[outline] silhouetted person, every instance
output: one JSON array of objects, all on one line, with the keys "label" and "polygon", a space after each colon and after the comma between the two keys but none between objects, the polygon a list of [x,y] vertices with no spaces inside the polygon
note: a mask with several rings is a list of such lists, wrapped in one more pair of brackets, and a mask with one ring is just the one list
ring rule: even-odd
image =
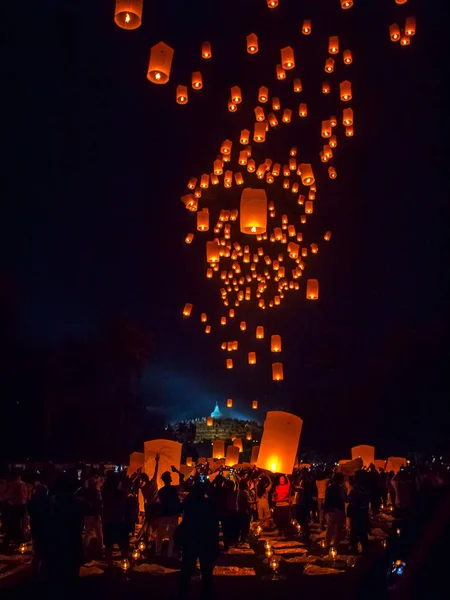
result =
[{"label": "silhouetted person", "polygon": [[258,479],[256,486],[256,497],[258,517],[260,524],[263,529],[268,528],[271,516],[269,502],[269,493],[272,487],[272,480],[267,475],[263,474]]},{"label": "silhouetted person", "polygon": [[165,538],[169,540],[168,551],[168,556],[173,556],[174,544],[173,536],[178,524],[178,517],[181,512],[181,504],[179,499],[177,487],[172,485],[172,477],[170,472],[166,471],[161,476],[164,486],[158,492],[160,507],[157,532],[156,549],[156,554],[161,555],[162,543]]},{"label": "silhouetted person", "polygon": [[241,480],[239,483],[239,488],[237,500],[239,523],[239,539],[241,543],[245,543],[250,530],[251,512],[251,504],[247,481]]},{"label": "silhouetted person", "polygon": [[155,454],[155,468],[151,480],[146,473],[141,473],[140,478],[142,485],[141,490],[144,500],[145,520],[139,538],[143,538],[144,542],[147,544],[152,532],[157,529],[157,524],[159,504],[157,480],[159,464],[159,454]]},{"label": "silhouetted person", "polygon": [[30,518],[30,529],[32,541],[32,549],[33,555],[32,559],[33,575],[34,579],[40,581],[46,580],[48,576],[49,545],[50,513],[50,502],[47,485],[38,484],[34,489],[27,506],[27,510]]},{"label": "silhouetted person", "polygon": [[85,560],[88,560],[88,550],[92,540],[96,541],[96,549],[97,555],[103,554],[104,547],[103,542],[101,514],[102,510],[102,498],[99,486],[99,482],[95,472],[91,472],[83,487],[78,490],[77,497],[80,503],[82,509],[84,520],[83,544]]},{"label": "silhouetted person", "polygon": [[324,510],[327,516],[327,522],[326,541],[328,545],[333,542],[337,547],[342,537],[342,531],[345,521],[345,503],[347,500],[347,495],[344,486],[344,476],[341,472],[337,472],[334,476],[331,484],[327,487],[324,506]]},{"label": "silhouetted person", "polygon": [[353,553],[358,553],[358,542],[360,542],[364,553],[368,551],[368,535],[370,527],[369,514],[369,504],[371,489],[368,489],[367,484],[371,487],[370,473],[362,471],[356,471],[354,479],[354,484],[348,496],[348,500],[347,515],[350,519],[350,551]]},{"label": "silhouetted person", "polygon": [[218,553],[218,538],[219,532],[217,515],[214,503],[211,499],[206,497],[206,487],[204,483],[196,482],[192,487],[190,492],[183,502],[182,506],[183,514],[183,520],[177,531],[177,542],[182,550],[182,564],[180,576],[180,590],[182,594],[187,594],[191,576],[195,569],[197,558],[199,559],[202,578],[202,587],[204,592],[210,591],[213,581],[213,566]]},{"label": "silhouetted person", "polygon": [[109,471],[102,489],[103,505],[103,535],[107,565],[110,570],[113,565],[113,548],[116,543],[121,551],[122,558],[128,558],[129,538],[126,520],[126,510],[127,494],[121,487],[120,479],[117,473]]},{"label": "silhouetted person", "polygon": [[7,550],[12,541],[20,544],[24,540],[23,531],[23,520],[26,514],[27,486],[22,480],[20,473],[14,473],[12,480],[6,485],[6,497],[3,508],[2,515],[2,519],[5,532],[3,540],[4,550]]},{"label": "silhouetted person", "polygon": [[224,546],[224,550],[228,551],[230,546],[235,546],[238,542],[240,525],[239,521],[239,517],[237,509],[237,492],[235,489],[235,483],[231,478],[226,481],[226,508],[225,515],[222,521],[222,525]]}]

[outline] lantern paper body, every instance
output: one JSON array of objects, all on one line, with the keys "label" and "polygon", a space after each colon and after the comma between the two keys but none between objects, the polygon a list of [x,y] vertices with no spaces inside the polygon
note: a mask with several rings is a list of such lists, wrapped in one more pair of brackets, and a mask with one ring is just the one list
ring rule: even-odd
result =
[{"label": "lantern paper body", "polygon": [[312,28],[311,24],[311,20],[307,19],[306,18],[303,22],[302,29],[302,34],[307,35],[309,35],[311,32]]},{"label": "lantern paper body", "polygon": [[257,408],[258,410],[258,402],[257,400],[253,400],[252,403],[252,409],[256,410]]},{"label": "lantern paper body", "polygon": [[213,424],[213,418],[210,416],[209,415],[206,419],[206,423],[208,427],[211,427]]},{"label": "lantern paper body", "polygon": [[319,283],[317,279],[308,279],[307,281],[306,294],[307,299],[312,300],[317,300],[319,296]]},{"label": "lantern paper body", "polygon": [[256,465],[258,458],[260,446],[258,445],[254,445],[252,448],[250,463],[252,465]]},{"label": "lantern paper body", "polygon": [[374,464],[377,469],[381,469],[381,467],[384,471],[386,464],[386,460],[382,459],[375,459],[374,462]]},{"label": "lantern paper body", "polygon": [[138,28],[141,24],[142,20],[143,0],[116,0],[114,21],[119,27],[125,29],[130,30]]},{"label": "lantern paper body", "polygon": [[247,52],[251,54],[254,54],[258,52],[258,37],[254,34],[249,34],[247,37]]},{"label": "lantern paper body", "polygon": [[249,352],[248,355],[248,364],[252,365],[256,364],[256,352]]},{"label": "lantern paper body", "polygon": [[352,53],[349,49],[343,51],[343,60],[344,64],[348,65],[352,64],[353,60],[352,57]]},{"label": "lantern paper body", "polygon": [[193,306],[191,303],[186,303],[183,310],[183,315],[189,317],[191,313]]},{"label": "lantern paper body", "polygon": [[233,404],[233,400],[230,398],[228,399],[227,400],[227,408],[232,408]]},{"label": "lantern paper body", "polygon": [[226,368],[228,369],[232,369],[233,367],[233,360],[231,359],[226,359]]},{"label": "lantern paper body", "polygon": [[266,126],[264,121],[259,121],[254,124],[254,129],[253,140],[256,142],[261,143],[265,141],[266,133]]},{"label": "lantern paper body", "polygon": [[217,459],[221,459],[225,457],[225,452],[224,441],[222,440],[217,440],[217,439],[213,441],[213,458]]},{"label": "lantern paper body", "polygon": [[216,240],[207,242],[206,247],[206,256],[207,262],[218,262],[220,259],[219,250],[219,246]]},{"label": "lantern paper body", "polygon": [[416,31],[416,21],[415,17],[408,17],[406,18],[405,29],[405,33],[407,36],[411,36],[415,35]]},{"label": "lantern paper body", "polygon": [[272,366],[272,379],[275,381],[281,381],[284,379],[283,368],[283,364],[281,363],[273,363]]},{"label": "lantern paper body", "polygon": [[271,338],[271,352],[278,353],[276,352],[281,352],[282,348],[281,337],[280,335],[272,335]]},{"label": "lantern paper body", "polygon": [[197,230],[200,231],[205,231],[209,230],[209,212],[207,208],[205,208],[200,211],[197,212]]},{"label": "lantern paper body", "polygon": [[192,72],[192,79],[191,77],[192,87],[193,89],[198,90],[202,89],[203,85],[202,75],[201,72]]},{"label": "lantern paper body", "polygon": [[241,90],[239,86],[233,86],[231,89],[231,98],[233,102],[233,103],[237,104],[241,103],[242,99],[242,97]]},{"label": "lantern paper body", "polygon": [[289,45],[288,47],[282,48],[281,51],[281,64],[283,68],[283,69],[288,70],[295,68],[295,64],[294,51]]},{"label": "lantern paper body", "polygon": [[299,116],[302,117],[306,117],[308,113],[307,112],[307,104],[305,103],[300,103],[299,108]]},{"label": "lantern paper body", "polygon": [[265,233],[267,229],[267,198],[265,190],[260,189],[245,188],[242,192],[240,204],[240,231],[243,233],[259,235]]},{"label": "lantern paper body", "polygon": [[203,42],[202,45],[202,58],[206,59],[210,59],[212,55],[211,48],[211,44],[208,42]]},{"label": "lantern paper body", "polygon": [[375,457],[375,449],[373,446],[365,445],[360,445],[352,448],[351,450],[352,456],[352,460],[353,460],[359,457],[362,459],[364,467],[368,467],[371,463],[374,463]]},{"label": "lantern paper body", "polygon": [[239,449],[237,446],[233,445],[229,445],[226,452],[226,457],[225,462],[226,466],[231,467],[239,463]]},{"label": "lantern paper body", "polygon": [[311,164],[303,163],[299,165],[300,173],[301,171],[301,176],[302,184],[306,186],[310,186],[314,184],[315,181],[312,169]]},{"label": "lantern paper body", "polygon": [[341,8],[345,10],[346,9],[350,9],[353,5],[353,0],[340,0],[341,4]]},{"label": "lantern paper body", "polygon": [[330,54],[337,54],[339,51],[339,40],[338,36],[330,36],[329,39],[329,45],[328,50]]},{"label": "lantern paper body", "polygon": [[243,450],[243,443],[241,438],[235,438],[233,441],[233,445],[239,449],[239,452],[242,452]]},{"label": "lantern paper body", "polygon": [[174,51],[172,48],[163,42],[160,42],[151,48],[149,65],[147,74],[147,78],[152,82],[158,84],[164,84],[169,81],[172,62]]},{"label": "lantern paper body", "polygon": [[390,25],[390,37],[391,41],[396,42],[400,39],[401,35],[399,26],[398,25],[394,23],[395,24]]},{"label": "lantern paper body", "polygon": [[256,338],[259,339],[264,339],[264,327],[262,326],[257,326],[256,329]]},{"label": "lantern paper body", "polygon": [[259,88],[258,95],[258,101],[262,103],[263,103],[267,102],[268,98],[268,88],[264,86],[262,86]]},{"label": "lantern paper body", "polygon": [[258,468],[269,470],[275,473],[292,474],[299,444],[303,421],[302,419],[292,414],[281,411],[269,411],[266,416],[263,433],[258,458],[256,463]]},{"label": "lantern paper body", "polygon": [[346,80],[340,83],[340,99],[343,101],[348,101],[352,99],[352,93],[351,82]]},{"label": "lantern paper body", "polygon": [[[171,472],[171,465],[175,466],[176,469],[180,470],[182,444],[170,440],[158,439],[144,442],[144,453],[145,457],[144,468],[146,474],[152,479],[155,468],[155,457],[158,453],[160,457],[158,471],[158,479],[157,484],[159,488],[163,487],[163,483],[160,477],[162,473],[167,471]],[[178,486],[179,482],[179,477],[177,473],[171,473],[173,484]]]},{"label": "lantern paper body", "polygon": [[394,473],[395,473],[399,472],[401,467],[405,467],[407,466],[407,462],[406,458],[400,457],[390,457],[387,459],[386,466],[386,472],[394,471]]},{"label": "lantern paper body", "polygon": [[272,9],[277,7],[279,4],[279,0],[267,0],[267,3],[268,7]]}]

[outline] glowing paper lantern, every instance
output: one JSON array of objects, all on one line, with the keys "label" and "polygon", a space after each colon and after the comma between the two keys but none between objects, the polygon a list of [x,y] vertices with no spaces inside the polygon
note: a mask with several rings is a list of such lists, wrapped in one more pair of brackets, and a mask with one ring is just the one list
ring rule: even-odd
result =
[{"label": "glowing paper lantern", "polygon": [[290,123],[291,121],[292,110],[287,108],[283,111],[282,121],[285,123]]},{"label": "glowing paper lantern", "polygon": [[209,428],[210,427],[213,425],[213,418],[210,416],[209,415],[206,419],[206,424]]},{"label": "glowing paper lantern", "polygon": [[221,459],[225,457],[225,451],[224,440],[221,440],[217,439],[213,441],[213,458],[217,459]]},{"label": "glowing paper lantern", "polygon": [[344,64],[349,65],[353,62],[352,56],[352,52],[349,50],[347,49],[343,51],[343,60]]},{"label": "glowing paper lantern", "polygon": [[267,0],[267,4],[270,9],[272,9],[276,8],[279,4],[279,0]]},{"label": "glowing paper lantern", "polygon": [[202,45],[202,58],[206,59],[210,59],[212,57],[211,44],[208,42],[203,42]]},{"label": "glowing paper lantern", "polygon": [[300,173],[301,171],[301,176],[302,184],[306,186],[310,186],[315,183],[314,175],[313,173],[311,164],[306,163],[302,163],[299,165]]},{"label": "glowing paper lantern", "polygon": [[351,82],[346,80],[340,83],[340,99],[343,101],[348,101],[352,99],[352,95]]},{"label": "glowing paper lantern", "polygon": [[254,108],[254,111],[256,120],[259,121],[264,121],[265,117],[264,111],[262,107],[258,106]]},{"label": "glowing paper lantern", "polygon": [[[163,473],[167,471],[171,472],[172,465],[178,470],[180,470],[182,444],[171,440],[158,439],[144,442],[144,471],[151,479],[155,469],[155,455],[159,454],[159,465],[158,472],[160,476]],[[171,473],[172,478],[174,485],[179,485],[179,477],[177,473]],[[158,488],[160,488],[164,485],[159,475],[157,482]]]},{"label": "glowing paper lantern", "polygon": [[281,336],[279,335],[272,335],[271,338],[271,352],[278,353],[276,352],[281,352],[282,346],[281,340]]},{"label": "glowing paper lantern", "polygon": [[240,329],[241,331],[245,331],[246,329],[246,323],[245,321],[241,321],[240,325]]},{"label": "glowing paper lantern", "polygon": [[261,143],[265,141],[266,131],[266,126],[264,121],[260,122],[256,122],[254,125],[254,129],[253,140],[256,142]]},{"label": "glowing paper lantern", "polygon": [[121,28],[128,30],[137,29],[141,24],[142,20],[143,0],[116,0],[114,20],[117,25]]},{"label": "glowing paper lantern", "polygon": [[229,155],[231,153],[232,145],[232,141],[227,139],[222,143],[220,152],[225,155]]},{"label": "glowing paper lantern", "polygon": [[249,352],[248,355],[248,364],[252,365],[256,364],[256,352]]},{"label": "glowing paper lantern", "polygon": [[227,408],[232,408],[233,404],[233,400],[230,398],[228,399],[227,400]]},{"label": "glowing paper lantern", "polygon": [[329,39],[328,50],[330,54],[337,54],[339,51],[339,40],[338,36],[330,36]]},{"label": "glowing paper lantern", "polygon": [[387,459],[386,466],[386,472],[388,472],[392,471],[396,473],[400,471],[401,467],[405,467],[407,466],[407,462],[406,458],[400,457],[390,457]]},{"label": "glowing paper lantern", "polygon": [[405,27],[405,33],[407,36],[411,36],[415,35],[416,31],[416,21],[415,17],[408,17],[406,18]]},{"label": "glowing paper lantern", "polygon": [[299,116],[302,117],[306,117],[307,115],[307,104],[305,103],[300,103],[299,108]]},{"label": "glowing paper lantern", "polygon": [[343,123],[345,126],[349,126],[353,125],[353,109],[349,108],[345,108],[343,111]]},{"label": "glowing paper lantern", "polygon": [[307,35],[308,35],[311,33],[312,29],[311,20],[307,19],[306,18],[303,22],[302,27],[302,34]]},{"label": "glowing paper lantern", "polygon": [[187,86],[182,85],[178,85],[176,89],[176,100],[178,104],[186,104],[188,101],[188,91]]},{"label": "glowing paper lantern", "polygon": [[238,104],[242,102],[242,97],[241,90],[239,86],[235,86],[231,87],[231,98],[233,102],[233,103]]},{"label": "glowing paper lantern", "polygon": [[229,445],[227,448],[225,462],[226,466],[231,467],[235,466],[239,461],[239,449],[237,446],[233,445]]},{"label": "glowing paper lantern", "polygon": [[319,296],[319,283],[317,279],[308,279],[307,281],[306,292],[306,298],[310,300],[317,300]]},{"label": "glowing paper lantern", "polygon": [[203,86],[202,73],[197,71],[192,73],[191,84],[192,82],[192,88],[196,90],[200,90]]},{"label": "glowing paper lantern", "polygon": [[266,417],[264,424],[264,429],[257,461],[257,468],[269,470],[275,473],[292,474],[297,454],[300,437],[303,423],[303,420],[295,415],[281,411],[268,411]]},{"label": "glowing paper lantern", "polygon": [[186,303],[183,310],[183,316],[189,317],[191,314],[191,313],[193,306],[191,303]]},{"label": "glowing paper lantern", "polygon": [[324,120],[323,122],[322,120],[321,130],[321,134],[323,138],[329,138],[332,134],[332,128],[331,121],[329,120]]},{"label": "glowing paper lantern", "polygon": [[208,231],[209,229],[209,211],[207,208],[203,208],[203,209],[197,212],[197,230],[200,231]]},{"label": "glowing paper lantern", "polygon": [[279,381],[283,380],[284,377],[283,372],[283,364],[281,363],[273,363],[272,366],[272,379],[275,381]]},{"label": "glowing paper lantern", "polygon": [[399,26],[395,23],[391,24],[389,29],[390,31],[390,37],[391,41],[396,42],[400,40],[401,35]]},{"label": "glowing paper lantern", "polygon": [[330,179],[334,179],[337,177],[337,173],[335,167],[330,166],[328,169],[328,174]]},{"label": "glowing paper lantern", "polygon": [[324,70],[328,73],[332,73],[334,70],[334,59],[330,57],[326,59],[325,64]]},{"label": "glowing paper lantern", "polygon": [[353,460],[359,457],[362,459],[364,467],[368,467],[371,463],[374,463],[375,459],[375,447],[368,445],[360,445],[351,448],[352,460]]},{"label": "glowing paper lantern", "polygon": [[257,326],[256,329],[256,339],[264,339],[264,327],[262,326]]},{"label": "glowing paper lantern", "polygon": [[260,446],[258,445],[254,445],[252,448],[250,463],[251,465],[255,465],[257,463]]},{"label": "glowing paper lantern", "polygon": [[254,410],[258,409],[258,402],[257,400],[253,400],[252,403],[252,409]]},{"label": "glowing paper lantern", "polygon": [[276,65],[276,71],[277,79],[280,80],[284,80],[286,77],[285,69],[281,65],[277,64],[279,65]]},{"label": "glowing paper lantern", "polygon": [[281,56],[281,64],[283,68],[283,69],[288,70],[295,68],[295,64],[294,51],[292,47],[288,46],[289,47],[282,48],[280,52]]},{"label": "glowing paper lantern", "polygon": [[207,314],[205,313],[201,313],[201,322],[206,322],[207,320]]},{"label": "glowing paper lantern", "polygon": [[324,236],[324,240],[329,241],[330,241],[332,233],[331,231],[327,231],[325,235]]},{"label": "glowing paper lantern", "polygon": [[279,98],[275,97],[273,97],[272,100],[272,110],[277,111],[275,110],[280,110],[281,107]]},{"label": "glowing paper lantern", "polygon": [[340,0],[342,10],[343,9],[350,9],[353,5],[353,0]]},{"label": "glowing paper lantern", "polygon": [[345,128],[345,133],[347,137],[353,137],[354,133],[354,129],[353,126],[350,126]]},{"label": "glowing paper lantern", "polygon": [[152,47],[151,50],[147,78],[152,82],[158,84],[164,84],[169,81],[172,62],[174,51],[172,48],[163,42],[160,42]]},{"label": "glowing paper lantern", "polygon": [[185,241],[188,245],[189,244],[193,241],[194,237],[194,234],[190,233],[186,236]]},{"label": "glowing paper lantern", "polygon": [[322,85],[322,93],[325,94],[329,94],[330,92],[330,84],[327,82],[323,82]]},{"label": "glowing paper lantern", "polygon": [[210,325],[206,325],[205,328],[205,332],[206,334],[210,334],[211,332],[211,327]]},{"label": "glowing paper lantern", "polygon": [[253,234],[261,234],[267,231],[267,198],[265,190],[259,189],[246,188],[242,191],[240,205],[240,230],[242,233]]},{"label": "glowing paper lantern", "polygon": [[254,54],[258,52],[258,37],[254,33],[247,35],[247,52],[251,54]]},{"label": "glowing paper lantern", "polygon": [[229,359],[226,359],[226,368],[229,369],[233,369],[233,360],[231,358],[227,358]]},{"label": "glowing paper lantern", "polygon": [[206,243],[206,260],[210,263],[219,262],[220,258],[219,249],[219,245],[217,241],[218,240],[213,240]]},{"label": "glowing paper lantern", "polygon": [[207,189],[209,186],[209,175],[207,174],[202,174],[200,182],[200,187],[204,189]]},{"label": "glowing paper lantern", "polygon": [[262,86],[259,88],[258,95],[258,101],[262,103],[263,103],[267,102],[268,98],[268,88],[264,86]]},{"label": "glowing paper lantern", "polygon": [[406,46],[410,45],[410,37],[403,33],[401,36],[400,41],[400,45],[402,46]]},{"label": "glowing paper lantern", "polygon": [[230,98],[228,101],[227,107],[228,105],[228,110],[231,112],[236,112],[237,110],[237,104],[235,104]]}]

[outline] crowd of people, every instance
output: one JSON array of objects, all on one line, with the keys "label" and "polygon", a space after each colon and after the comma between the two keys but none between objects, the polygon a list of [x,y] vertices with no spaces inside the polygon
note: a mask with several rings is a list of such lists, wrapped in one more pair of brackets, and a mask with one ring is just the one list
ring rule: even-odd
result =
[{"label": "crowd of people", "polygon": [[[186,479],[175,467],[159,474],[159,457],[155,456],[155,471],[149,475],[140,471],[129,475],[108,471],[104,476],[93,470],[81,481],[74,469],[60,474],[51,486],[36,475],[33,482],[24,482],[19,472],[6,480],[0,480],[0,504],[4,552],[22,543],[27,535],[31,537],[33,548],[33,568],[36,579],[75,580],[78,576],[80,565],[92,556],[105,556],[108,569],[113,569],[113,547],[118,545],[123,559],[127,558],[130,550],[130,541],[137,532],[137,542],[160,556],[167,541],[166,556],[181,560],[181,586],[183,593],[188,590],[190,578],[198,558],[206,591],[212,584],[213,565],[219,551],[219,534],[222,530],[223,545],[220,549],[226,553],[231,547],[247,542],[252,521],[258,521],[263,530],[278,530],[279,536],[294,534],[293,523],[298,524],[303,540],[309,540],[311,523],[316,522],[319,529],[326,530],[324,547],[334,545],[337,549],[347,533],[352,553],[367,552],[370,521],[383,507],[390,506],[394,517],[407,521],[418,496],[423,491],[443,487],[449,483],[448,471],[442,470],[404,468],[397,473],[387,473],[371,465],[348,476],[338,468],[327,465],[297,470],[291,475],[277,475],[254,468],[245,469],[221,467],[212,472],[208,463],[198,465]],[[139,494],[144,500],[144,514],[139,514]],[[137,531],[139,520],[142,525]]]}]

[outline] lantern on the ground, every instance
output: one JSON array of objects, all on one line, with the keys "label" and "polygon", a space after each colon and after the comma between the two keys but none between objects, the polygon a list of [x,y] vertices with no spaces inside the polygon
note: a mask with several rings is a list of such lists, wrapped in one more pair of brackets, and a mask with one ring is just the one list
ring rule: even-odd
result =
[{"label": "lantern on the ground", "polygon": [[256,352],[249,352],[248,355],[248,364],[252,365],[256,364]]},{"label": "lantern on the ground", "polygon": [[254,54],[258,52],[258,37],[254,33],[247,35],[247,52],[251,54]]},{"label": "lantern on the ground", "polygon": [[300,173],[301,171],[301,176],[302,184],[306,186],[310,186],[315,183],[314,175],[313,173],[311,164],[307,163],[302,163],[299,165]]},{"label": "lantern on the ground", "polygon": [[191,303],[186,303],[183,310],[183,316],[189,317],[191,314],[193,306]]},{"label": "lantern on the ground", "polygon": [[303,421],[298,416],[281,411],[269,411],[266,416],[262,438],[257,461],[257,467],[261,469],[269,470],[275,473],[292,474],[296,460],[302,427]]},{"label": "lantern on the ground", "polygon": [[265,190],[261,189],[246,188],[242,191],[240,205],[240,232],[250,234],[261,234],[265,232],[267,228],[267,198]]},{"label": "lantern on the ground", "polygon": [[203,208],[203,209],[197,212],[197,230],[200,231],[208,231],[209,229],[209,211],[207,208]]},{"label": "lantern on the ground", "polygon": [[289,46],[286,47],[281,49],[280,53],[281,55],[281,64],[283,68],[283,69],[288,70],[292,69],[295,67],[295,63],[294,52],[293,48]]},{"label": "lantern on the ground", "polygon": [[352,96],[351,82],[346,80],[340,83],[340,99],[343,101],[347,101],[351,100]]},{"label": "lantern on the ground", "polygon": [[116,0],[114,20],[119,27],[128,30],[132,30],[138,28],[141,24],[142,20],[143,0]]},{"label": "lantern on the ground", "polygon": [[252,409],[256,410],[257,408],[258,410],[258,402],[257,400],[253,400],[252,403]]},{"label": "lantern on the ground", "polygon": [[206,59],[210,59],[212,55],[211,46],[212,45],[208,42],[204,42],[203,41],[201,50],[202,56],[202,58]]},{"label": "lantern on the ground", "polygon": [[280,381],[284,379],[283,370],[283,364],[281,363],[273,363],[272,366],[272,379],[275,381]]},{"label": "lantern on the ground", "polygon": [[311,20],[307,19],[306,18],[303,22],[302,27],[302,34],[307,35],[311,34],[312,28]]},{"label": "lantern on the ground", "polygon": [[329,39],[328,50],[330,54],[337,54],[339,51],[339,40],[338,36],[330,36]]},{"label": "lantern on the ground", "polygon": [[224,440],[217,439],[213,441],[213,458],[218,459],[223,459],[225,456],[225,451]]},{"label": "lantern on the ground", "polygon": [[264,327],[262,326],[257,326],[256,329],[256,339],[264,339]]},{"label": "lantern on the ground", "polygon": [[231,467],[239,463],[239,448],[233,444],[234,445],[229,445],[227,449],[225,462],[226,466]]},{"label": "lantern on the ground", "polygon": [[353,61],[352,56],[352,52],[348,49],[347,49],[343,51],[343,60],[344,64],[348,65],[352,63]]},{"label": "lantern on the ground", "polygon": [[151,50],[147,78],[152,82],[158,84],[164,84],[169,81],[172,62],[174,51],[172,48],[163,42],[160,42],[152,47]]},{"label": "lantern on the ground", "polygon": [[317,279],[308,279],[307,281],[306,292],[306,298],[310,300],[317,300],[319,296],[319,283]]}]

